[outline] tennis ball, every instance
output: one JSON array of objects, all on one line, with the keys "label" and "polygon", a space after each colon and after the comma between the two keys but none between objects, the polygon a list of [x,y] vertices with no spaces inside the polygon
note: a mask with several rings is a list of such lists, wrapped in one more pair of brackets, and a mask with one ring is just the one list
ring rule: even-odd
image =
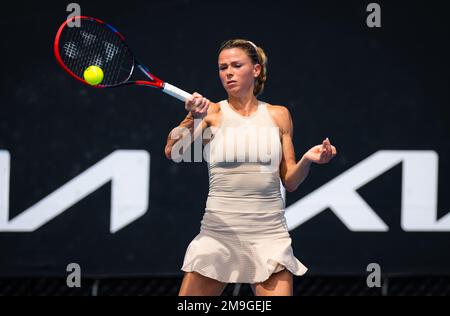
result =
[{"label": "tennis ball", "polygon": [[100,84],[103,80],[104,76],[104,74],[101,68],[97,66],[93,65],[85,69],[83,76],[86,81],[87,82],[91,85],[96,85]]}]

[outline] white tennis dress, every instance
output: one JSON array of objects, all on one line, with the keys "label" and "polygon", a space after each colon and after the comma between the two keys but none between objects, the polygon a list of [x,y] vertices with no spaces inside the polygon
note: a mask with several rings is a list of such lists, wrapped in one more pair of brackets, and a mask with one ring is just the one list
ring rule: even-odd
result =
[{"label": "white tennis dress", "polygon": [[213,279],[227,283],[256,283],[265,281],[274,273],[286,268],[295,275],[303,275],[308,269],[294,256],[284,214],[284,203],[280,190],[279,164],[282,156],[279,130],[269,113],[265,103],[259,101],[257,111],[248,117],[242,116],[232,109],[227,101],[220,101],[222,115],[220,124],[217,128],[210,130],[212,136],[210,143],[204,148],[207,154],[209,177],[209,192],[200,232],[188,246],[181,271],[190,272],[194,271]]}]

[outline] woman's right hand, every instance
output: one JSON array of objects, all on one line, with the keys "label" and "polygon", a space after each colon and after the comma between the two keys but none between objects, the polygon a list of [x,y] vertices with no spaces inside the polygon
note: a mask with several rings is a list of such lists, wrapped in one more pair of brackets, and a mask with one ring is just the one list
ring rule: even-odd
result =
[{"label": "woman's right hand", "polygon": [[191,98],[186,99],[185,104],[185,109],[190,112],[194,118],[201,118],[206,115],[207,111],[209,107],[210,101],[198,93],[194,92]]}]

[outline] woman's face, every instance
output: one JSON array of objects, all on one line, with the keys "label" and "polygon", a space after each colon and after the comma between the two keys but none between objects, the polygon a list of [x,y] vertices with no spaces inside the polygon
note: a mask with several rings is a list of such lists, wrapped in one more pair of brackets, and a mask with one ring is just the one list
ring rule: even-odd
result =
[{"label": "woman's face", "polygon": [[254,65],[249,57],[243,49],[237,48],[231,48],[229,49],[225,49],[220,52],[218,60],[219,68],[219,76],[224,87],[228,94],[233,95],[245,95],[250,90],[253,94],[254,83],[260,72],[261,66],[258,64]]}]

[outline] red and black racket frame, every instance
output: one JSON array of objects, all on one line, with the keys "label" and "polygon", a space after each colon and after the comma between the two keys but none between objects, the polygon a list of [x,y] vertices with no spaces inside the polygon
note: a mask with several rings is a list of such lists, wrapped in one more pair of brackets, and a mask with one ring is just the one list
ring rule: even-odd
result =
[{"label": "red and black racket frame", "polygon": [[[125,38],[117,29],[110,25],[96,18],[85,16],[75,16],[66,20],[59,28],[55,38],[54,45],[54,54],[58,63],[70,76],[79,81],[83,83],[92,87],[99,88],[111,88],[123,86],[128,85],[138,85],[149,86],[154,88],[163,89],[164,87],[164,81],[150,73],[148,69],[135,59],[133,53],[133,65],[127,80],[121,83],[113,85],[92,85],[72,72],[64,63],[60,55],[59,42],[62,32],[69,22],[74,22],[78,19],[83,20],[89,20],[103,25],[113,32],[122,40],[124,44],[130,52],[132,52],[128,45],[125,43]],[[152,81],[138,80],[132,81],[128,81],[132,74],[134,70],[135,65]]]}]

